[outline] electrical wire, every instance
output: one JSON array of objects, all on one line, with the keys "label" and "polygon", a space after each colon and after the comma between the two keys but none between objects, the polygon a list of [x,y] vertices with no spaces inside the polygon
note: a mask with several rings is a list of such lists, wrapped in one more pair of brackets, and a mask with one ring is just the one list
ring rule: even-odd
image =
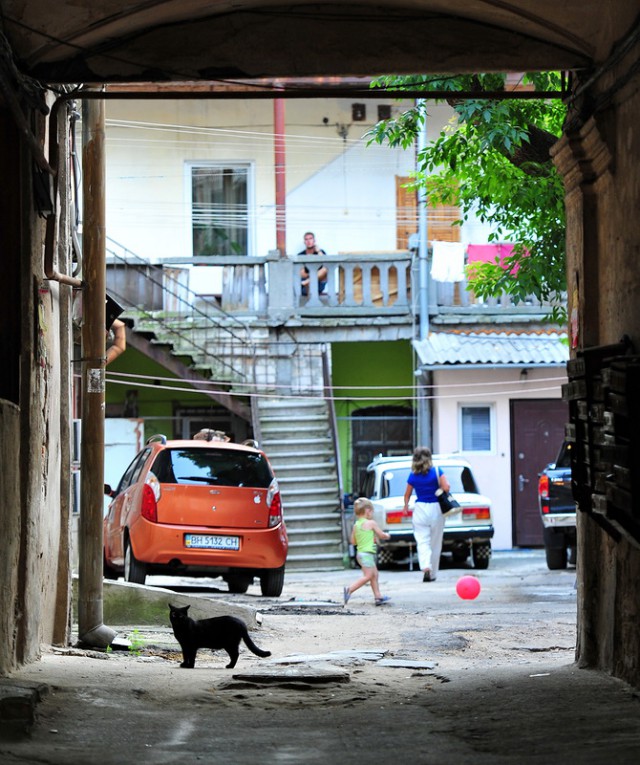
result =
[{"label": "electrical wire", "polygon": [[[156,390],[160,387],[163,391],[186,392],[209,397],[211,393],[242,398],[276,399],[280,400],[321,399],[334,402],[381,401],[418,401],[452,399],[478,399],[478,393],[462,394],[429,395],[425,396],[415,395],[410,397],[392,396],[378,396],[374,398],[369,396],[334,396],[320,395],[323,389],[319,387],[318,391],[319,395],[299,394],[285,394],[258,392],[243,392],[237,393],[226,390],[220,390],[206,391],[179,386],[165,385],[159,386],[154,383],[129,382],[110,379],[110,374],[107,374],[107,382],[116,385],[126,385],[137,388],[150,388]],[[536,393],[550,391],[557,391],[557,386],[548,386],[546,387],[529,388],[528,393]],[[491,396],[511,396],[514,391],[493,391]]]},{"label": "electrical wire", "polygon": [[[559,381],[560,377],[544,377],[534,380],[519,380],[491,381],[472,383],[451,383],[427,385],[421,387],[442,389],[462,387],[469,388],[477,387],[481,388],[504,385],[521,385],[535,382],[536,383],[555,382]],[[356,382],[349,385],[332,386],[332,390],[353,390],[351,389],[376,391],[395,390],[414,390],[415,385],[383,385],[379,386],[363,385]],[[109,371],[108,376],[127,378],[132,379],[176,382],[176,378],[123,372],[115,372]],[[227,381],[215,380],[194,380],[184,379],[180,381],[186,384],[196,383],[200,386],[206,385],[217,386],[231,384]],[[233,387],[241,386],[258,389],[264,386],[254,382],[234,382]],[[269,384],[269,389],[276,388],[290,389],[291,386],[285,385]]]}]

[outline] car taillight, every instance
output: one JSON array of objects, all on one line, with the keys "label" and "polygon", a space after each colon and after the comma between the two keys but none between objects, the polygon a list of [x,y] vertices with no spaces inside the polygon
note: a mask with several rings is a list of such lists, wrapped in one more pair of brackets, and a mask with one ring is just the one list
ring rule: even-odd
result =
[{"label": "car taillight", "polygon": [[388,524],[397,524],[401,523],[406,519],[411,518],[413,513],[410,509],[407,516],[401,511],[390,511],[385,514],[386,522]]},{"label": "car taillight", "polygon": [[542,514],[548,514],[550,511],[549,497],[550,498],[549,488],[550,484],[548,475],[540,475],[538,483],[538,494],[540,503],[540,507]]},{"label": "car taillight", "polygon": [[274,478],[268,489],[266,500],[269,512],[268,527],[271,528],[277,526],[282,520],[282,507],[281,496],[277,482]]},{"label": "car taillight", "polygon": [[541,499],[549,499],[549,477],[546,475],[540,475],[538,483],[538,494]]},{"label": "car taillight", "polygon": [[151,486],[146,482],[142,489],[141,510],[141,516],[150,522],[157,523],[157,504],[155,492]]},{"label": "car taillight", "polygon": [[491,516],[489,507],[464,507],[462,510],[462,516],[463,520],[490,520]]}]

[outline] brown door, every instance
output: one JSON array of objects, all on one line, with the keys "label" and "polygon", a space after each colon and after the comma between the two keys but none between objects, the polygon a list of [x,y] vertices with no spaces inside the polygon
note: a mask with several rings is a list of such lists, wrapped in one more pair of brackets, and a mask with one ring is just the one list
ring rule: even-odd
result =
[{"label": "brown door", "polygon": [[528,400],[512,400],[511,405],[512,447],[513,545],[522,547],[539,546],[543,545],[543,529],[538,508],[537,489],[538,475],[548,463],[554,461],[562,443],[565,423],[569,420],[567,404],[559,399]]},{"label": "brown door", "polygon": [[[413,179],[409,177],[396,176],[397,249],[404,250],[409,249],[409,237],[418,231],[418,203],[416,190],[410,187]],[[428,205],[427,220],[427,238],[429,242],[435,240],[451,242],[460,242],[461,227],[452,224],[460,218],[460,208],[453,206],[437,205]]]}]

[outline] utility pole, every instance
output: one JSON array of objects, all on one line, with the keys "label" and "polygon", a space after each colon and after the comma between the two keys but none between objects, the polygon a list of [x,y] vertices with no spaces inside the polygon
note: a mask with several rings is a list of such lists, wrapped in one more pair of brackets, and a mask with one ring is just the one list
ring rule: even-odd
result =
[{"label": "utility pole", "polygon": [[84,644],[104,648],[111,644],[116,633],[103,624],[103,560],[102,539],[104,468],[104,429],[106,314],[105,217],[105,161],[104,100],[85,99],[82,108],[83,143],[83,274],[82,319],[82,431],[81,454],[81,491],[79,537],[79,573],[78,596],[79,639]]}]

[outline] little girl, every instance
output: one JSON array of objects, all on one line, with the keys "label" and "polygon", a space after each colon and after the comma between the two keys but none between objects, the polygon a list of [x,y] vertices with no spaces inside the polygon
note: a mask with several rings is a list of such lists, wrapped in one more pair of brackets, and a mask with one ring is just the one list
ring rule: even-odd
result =
[{"label": "little girl", "polygon": [[356,519],[351,536],[351,543],[355,545],[357,549],[356,559],[361,567],[363,573],[362,577],[343,590],[345,606],[355,591],[369,582],[374,595],[376,607],[382,605],[391,599],[387,596],[382,596],[378,584],[378,570],[376,564],[376,539],[383,540],[391,538],[389,534],[381,530],[372,518],[374,509],[371,501],[365,498],[358,498],[354,504],[354,512]]}]

